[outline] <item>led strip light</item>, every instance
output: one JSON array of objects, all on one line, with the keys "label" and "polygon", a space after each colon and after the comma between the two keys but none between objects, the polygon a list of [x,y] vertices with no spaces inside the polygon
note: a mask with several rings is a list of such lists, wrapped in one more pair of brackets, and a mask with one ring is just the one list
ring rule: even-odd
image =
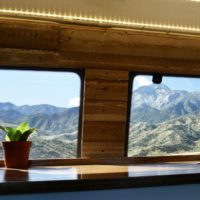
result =
[{"label": "led strip light", "polygon": [[13,15],[19,16],[46,18],[61,20],[66,21],[71,21],[75,22],[78,21],[84,23],[93,23],[105,25],[118,26],[123,26],[135,28],[146,29],[157,29],[165,31],[172,31],[185,32],[200,33],[200,28],[196,27],[179,25],[170,25],[153,23],[139,22],[130,21],[126,20],[110,19],[99,17],[90,17],[79,15],[74,15],[68,14],[70,15],[56,13],[56,12],[50,13],[52,12],[41,12],[25,10],[11,9],[0,9],[0,14],[12,16]]}]

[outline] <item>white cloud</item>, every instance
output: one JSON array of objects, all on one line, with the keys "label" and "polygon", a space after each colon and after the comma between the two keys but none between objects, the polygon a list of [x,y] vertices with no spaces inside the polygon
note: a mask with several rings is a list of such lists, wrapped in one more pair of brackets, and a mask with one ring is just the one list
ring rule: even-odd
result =
[{"label": "white cloud", "polygon": [[140,76],[136,76],[134,79],[133,85],[134,89],[134,90],[142,86],[145,86],[153,84],[152,83],[152,76],[146,76],[138,75]]},{"label": "white cloud", "polygon": [[80,105],[80,98],[79,97],[75,97],[68,100],[68,107],[76,107]]}]

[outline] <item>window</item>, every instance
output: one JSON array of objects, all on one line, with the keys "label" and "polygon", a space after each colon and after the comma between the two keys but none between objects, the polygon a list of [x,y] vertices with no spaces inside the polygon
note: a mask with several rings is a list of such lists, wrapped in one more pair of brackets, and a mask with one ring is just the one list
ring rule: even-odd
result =
[{"label": "window", "polygon": [[[200,152],[200,79],[193,77],[178,77],[162,76],[139,75],[133,76],[132,85],[133,83],[129,126],[128,143],[128,157],[137,156],[141,157],[154,156],[181,155],[187,155],[195,154]],[[153,80],[158,83],[152,83],[152,78]]]},{"label": "window", "polygon": [[[0,69],[0,125],[16,126],[22,122],[28,122],[31,127],[35,127],[39,130],[28,139],[34,142],[33,143],[30,155],[30,159],[45,159],[68,158],[77,157],[78,145],[78,135],[80,129],[79,125],[80,117],[81,81],[80,77],[77,73],[66,71],[38,71],[26,70]],[[0,136],[1,141],[5,139],[3,132]],[[3,153],[1,148],[0,151],[0,157],[3,158]]]}]

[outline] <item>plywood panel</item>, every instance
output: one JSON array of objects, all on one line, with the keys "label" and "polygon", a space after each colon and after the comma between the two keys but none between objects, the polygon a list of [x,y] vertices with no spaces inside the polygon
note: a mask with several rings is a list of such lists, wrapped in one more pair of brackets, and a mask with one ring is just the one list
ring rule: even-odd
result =
[{"label": "plywood panel", "polygon": [[125,122],[126,120],[126,106],[124,102],[115,102],[117,101],[112,102],[112,101],[107,102],[105,101],[101,102],[87,101],[89,102],[85,102],[84,111],[84,120],[87,121],[112,121]]},{"label": "plywood panel", "polygon": [[[0,48],[12,48],[15,52],[14,48],[23,49],[26,51],[26,56],[31,57],[32,53],[29,49],[46,50],[51,50],[58,54],[54,62],[60,67],[75,68],[116,69],[120,71],[127,70],[145,72],[155,72],[181,74],[196,74],[200,75],[200,37],[196,35],[171,34],[158,32],[150,32],[144,31],[116,29],[101,27],[94,27],[75,25],[63,24],[52,22],[33,20],[0,18]],[[21,65],[21,64],[29,66],[29,63],[23,55],[17,55],[21,58],[16,60],[16,65]],[[8,65],[14,64],[12,60],[7,59],[4,63]],[[38,61],[35,65],[45,65],[44,59],[42,64]],[[45,63],[49,64],[48,58]],[[1,65],[1,59],[4,60],[1,56],[0,61]]]},{"label": "plywood panel", "polygon": [[127,105],[129,73],[127,71],[107,70],[91,70],[87,69],[85,74],[86,74],[85,90],[84,113],[83,133],[82,144],[82,155],[86,157],[118,157],[124,155],[125,147],[126,122],[127,116]]},{"label": "plywood panel", "polygon": [[57,60],[58,56],[58,54],[57,53],[53,51],[35,50],[14,49],[11,48],[0,48],[0,66],[8,66],[33,67],[35,68],[40,67],[50,67],[57,68],[58,66]]},{"label": "plywood panel", "polygon": [[146,56],[141,56],[119,55],[115,56],[107,54],[101,54],[89,53],[89,54],[82,52],[69,52],[67,53],[60,53],[59,58],[59,64],[62,66],[68,66],[72,68],[79,68],[83,67],[89,69],[102,69],[119,70],[124,70],[138,72],[143,72],[150,73],[155,72],[171,74],[178,74],[182,75],[186,74],[191,75],[200,75],[200,62],[197,60],[186,59],[185,57],[181,59],[171,58],[161,58],[155,57],[157,58]]},{"label": "plywood panel", "polygon": [[84,109],[85,114],[97,114],[95,113],[104,114],[117,114],[126,115],[126,104],[123,103],[125,102],[117,101],[103,101],[103,100],[100,102],[93,100],[95,101],[89,101],[85,102]]},{"label": "plywood panel", "polygon": [[20,21],[18,20],[14,22],[7,20],[9,21],[4,21],[0,19],[0,47],[13,48],[31,49],[50,50],[54,50],[58,49],[59,39],[59,29],[55,25],[47,23],[36,23],[29,21],[30,22],[24,21]]},{"label": "plywood panel", "polygon": [[63,29],[61,33],[61,47],[62,51],[71,52],[86,52],[90,53],[97,52],[95,53],[113,54],[124,55],[147,56],[155,57],[172,58],[178,58],[199,59],[200,47],[200,42],[198,36],[192,36],[190,37],[182,35],[177,36],[173,34],[159,33],[153,34],[149,32],[136,31],[128,30],[120,30],[108,28],[102,28],[100,29],[88,27],[74,27],[70,26]]},{"label": "plywood panel", "polygon": [[98,69],[94,70],[87,70],[86,73],[87,80],[108,80],[123,81],[127,81],[128,79],[128,71],[122,71],[106,70],[101,70]]},{"label": "plywood panel", "polygon": [[125,132],[126,124],[125,122],[121,122],[115,123],[117,122],[99,121],[95,122],[91,121],[85,121],[84,125],[84,129],[83,131],[84,133],[83,142],[93,142],[97,141],[102,142],[124,142],[125,140]]},{"label": "plywood panel", "polygon": [[127,101],[127,97],[128,83],[127,81],[120,81],[122,82],[116,81],[100,81],[96,80],[98,81],[88,81],[85,83],[85,87],[87,88],[85,91],[85,99],[86,101],[91,100],[101,100],[118,101]]},{"label": "plywood panel", "polygon": [[106,158],[111,157],[109,158],[118,157],[123,157],[124,155],[124,143],[120,142],[85,142],[82,148],[82,155],[85,159],[87,157],[93,158]]}]

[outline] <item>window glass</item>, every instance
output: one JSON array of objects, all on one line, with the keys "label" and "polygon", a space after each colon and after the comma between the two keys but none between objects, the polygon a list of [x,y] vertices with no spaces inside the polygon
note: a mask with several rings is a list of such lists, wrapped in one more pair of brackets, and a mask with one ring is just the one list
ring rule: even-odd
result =
[{"label": "window glass", "polygon": [[[0,70],[0,125],[14,127],[23,122],[28,122],[31,127],[36,127],[37,131],[28,138],[33,142],[30,155],[30,159],[45,159],[68,158],[77,157],[77,144],[79,124],[80,91],[81,83],[79,75],[73,72],[43,71],[17,70]],[[0,138],[4,142],[5,135],[1,130]],[[3,159],[3,151],[1,147],[0,152],[0,158]]]},{"label": "window glass", "polygon": [[162,77],[162,82],[159,84],[152,83],[152,76],[142,75],[136,75],[133,80],[133,84],[131,104],[131,109],[129,129],[128,148],[128,156],[140,156],[144,157],[149,156],[181,155],[188,154],[195,154],[200,152],[200,78],[176,77],[172,77],[166,76]]}]

